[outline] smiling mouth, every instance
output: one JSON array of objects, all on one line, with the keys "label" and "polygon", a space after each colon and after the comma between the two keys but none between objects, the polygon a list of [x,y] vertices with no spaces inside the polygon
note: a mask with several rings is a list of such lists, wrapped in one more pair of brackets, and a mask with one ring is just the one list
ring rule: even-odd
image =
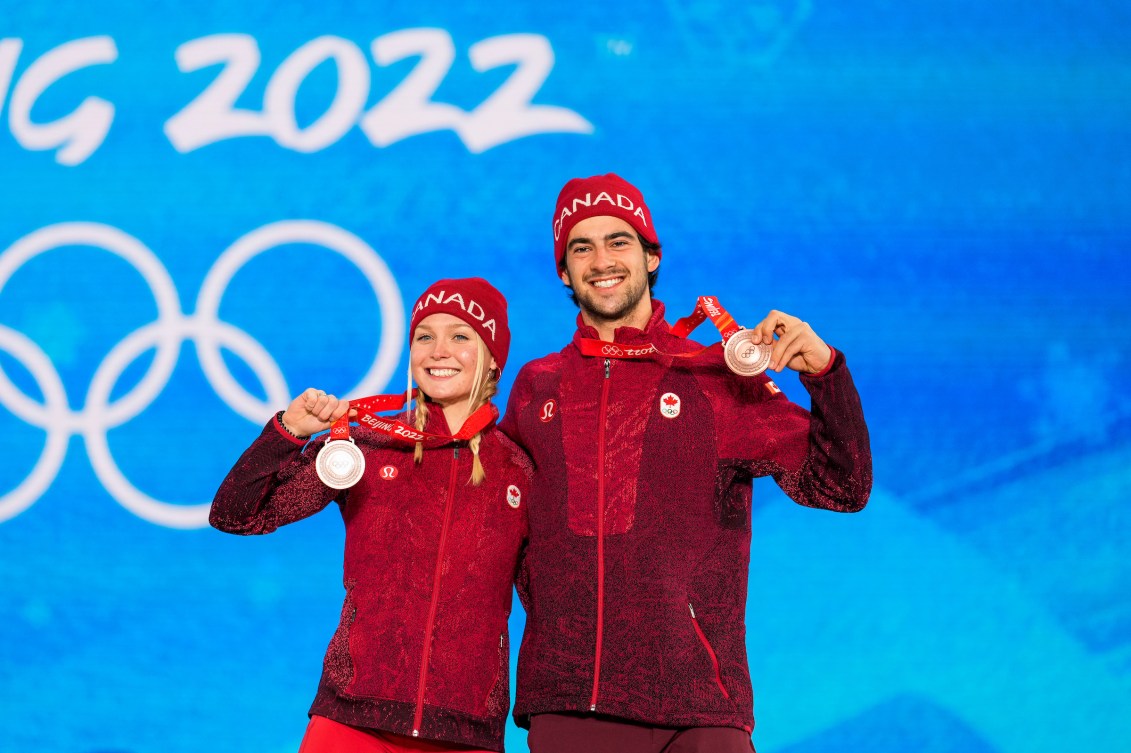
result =
[{"label": "smiling mouth", "polygon": [[613,287],[623,281],[624,277],[617,277],[591,281],[589,284],[600,289],[605,289]]},{"label": "smiling mouth", "polygon": [[459,373],[460,370],[448,368],[430,368],[426,370],[430,376],[441,378],[454,376]]}]

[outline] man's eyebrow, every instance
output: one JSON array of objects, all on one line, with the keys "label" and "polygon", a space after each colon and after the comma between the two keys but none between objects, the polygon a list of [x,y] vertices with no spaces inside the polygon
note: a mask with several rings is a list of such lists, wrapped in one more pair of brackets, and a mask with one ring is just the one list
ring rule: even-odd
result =
[{"label": "man's eyebrow", "polygon": [[[604,236],[604,240],[607,241],[617,238],[623,237],[628,238],[632,238],[633,234],[624,230],[611,233]],[[582,237],[578,237],[570,240],[566,248],[571,248],[576,244],[590,244],[593,242],[588,238]]]}]

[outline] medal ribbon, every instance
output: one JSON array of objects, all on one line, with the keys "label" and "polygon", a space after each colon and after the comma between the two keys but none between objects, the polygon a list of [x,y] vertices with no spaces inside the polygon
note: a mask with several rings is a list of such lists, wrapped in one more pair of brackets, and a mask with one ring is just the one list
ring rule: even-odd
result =
[{"label": "medal ribbon", "polygon": [[[672,333],[685,339],[698,325],[709,318],[719,331],[724,343],[737,332],[742,329],[714,296],[699,296],[694,310],[688,315],[678,320],[671,328]],[[719,348],[719,343],[692,352],[684,353],[668,353],[661,351],[652,343],[638,346],[628,346],[593,338],[581,338],[579,342],[582,355],[619,359],[642,359],[654,355],[681,358],[697,356],[709,350]]]},{"label": "medal ribbon", "polygon": [[[408,443],[414,443],[433,438],[447,440],[467,441],[498,417],[497,409],[490,403],[484,404],[466,419],[458,432],[454,435],[423,432],[399,419],[378,415],[382,411],[399,410],[405,407],[407,400],[405,394],[384,394],[349,400],[350,408],[356,410],[358,422],[392,438]],[[350,433],[348,412],[332,424],[328,441],[349,439]],[[415,398],[419,391],[413,390],[411,394]]]},{"label": "medal ribbon", "polygon": [[672,328],[672,332],[678,336],[686,338],[696,327],[709,317],[720,333],[723,344],[737,332],[742,329],[716,298],[712,296],[700,296],[697,300],[696,308],[689,315],[678,320]]}]

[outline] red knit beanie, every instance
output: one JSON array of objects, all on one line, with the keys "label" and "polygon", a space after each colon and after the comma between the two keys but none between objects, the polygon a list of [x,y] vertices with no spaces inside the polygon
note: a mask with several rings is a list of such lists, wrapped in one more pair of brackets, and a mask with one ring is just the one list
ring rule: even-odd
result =
[{"label": "red knit beanie", "polygon": [[552,223],[556,264],[555,273],[561,268],[570,231],[580,221],[596,216],[608,215],[622,219],[628,223],[647,241],[654,244],[659,242],[653,226],[651,214],[639,190],[616,174],[609,173],[605,175],[573,179],[566,183],[558,196]]},{"label": "red knit beanie", "polygon": [[494,358],[501,374],[508,355],[511,337],[507,316],[507,303],[505,297],[484,279],[478,278],[440,279],[425,290],[413,307],[409,330],[411,339],[419,323],[427,316],[437,313],[445,313],[455,316],[470,325],[483,339],[488,350]]}]

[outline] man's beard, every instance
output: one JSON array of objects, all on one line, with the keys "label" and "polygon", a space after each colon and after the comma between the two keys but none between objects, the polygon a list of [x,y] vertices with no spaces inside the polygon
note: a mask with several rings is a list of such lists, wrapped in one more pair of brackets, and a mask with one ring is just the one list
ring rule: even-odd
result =
[{"label": "man's beard", "polygon": [[647,280],[636,276],[630,276],[625,271],[620,293],[616,298],[600,300],[596,296],[593,287],[585,281],[573,286],[573,290],[580,308],[593,320],[604,322],[614,322],[624,319],[637,307],[647,290]]}]

